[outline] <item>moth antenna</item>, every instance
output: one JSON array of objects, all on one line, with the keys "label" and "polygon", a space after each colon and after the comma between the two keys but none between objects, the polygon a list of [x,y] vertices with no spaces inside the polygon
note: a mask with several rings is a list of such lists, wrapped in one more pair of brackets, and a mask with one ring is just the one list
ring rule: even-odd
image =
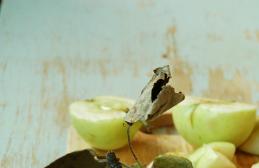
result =
[{"label": "moth antenna", "polygon": [[135,161],[136,161],[139,167],[142,168],[141,164],[136,155],[133,149],[130,139],[130,129],[131,125],[129,124],[128,123],[127,133],[128,145],[131,152],[133,156]]}]

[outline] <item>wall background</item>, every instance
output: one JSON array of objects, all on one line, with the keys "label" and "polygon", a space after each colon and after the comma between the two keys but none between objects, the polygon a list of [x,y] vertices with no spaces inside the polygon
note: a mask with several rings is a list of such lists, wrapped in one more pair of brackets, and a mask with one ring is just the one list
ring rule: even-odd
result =
[{"label": "wall background", "polygon": [[136,98],[155,67],[170,63],[173,67],[174,82],[177,89],[192,95],[231,99],[249,102],[259,105],[259,13],[257,0],[244,1],[240,0],[230,1],[219,0],[215,1],[198,0],[194,1],[183,0],[179,1],[163,0],[158,1],[152,0],[111,1],[99,0],[8,0],[4,0],[0,15],[0,143],[0,167],[5,168],[43,167],[56,158],[64,154],[66,150],[67,132],[69,122],[67,107],[71,101],[92,97],[98,95],[115,95]]}]

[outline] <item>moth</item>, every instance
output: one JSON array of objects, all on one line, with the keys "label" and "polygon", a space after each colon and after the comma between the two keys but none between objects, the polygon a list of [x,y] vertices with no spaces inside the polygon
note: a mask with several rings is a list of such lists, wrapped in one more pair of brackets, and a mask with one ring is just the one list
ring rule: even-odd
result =
[{"label": "moth", "polygon": [[123,168],[123,166],[124,164],[120,162],[118,158],[117,158],[115,153],[112,151],[108,151],[106,155],[107,156],[98,156],[94,153],[93,155],[95,155],[95,159],[99,162],[107,163],[107,167],[105,168]]},{"label": "moth", "polygon": [[180,92],[176,93],[174,88],[170,82],[171,76],[170,69],[170,65],[165,65],[167,66],[157,68],[153,70],[154,73],[151,79],[148,83],[143,89],[139,97],[133,107],[129,110],[124,119],[127,124],[131,125],[134,123],[139,121],[144,122],[151,120],[155,118],[167,110],[184,100],[185,96]]},{"label": "moth", "polygon": [[171,76],[170,69],[170,65],[165,65],[167,66],[157,68],[153,70],[154,73],[151,79],[143,89],[139,97],[132,108],[130,108],[125,117],[124,120],[128,125],[127,131],[128,141],[129,148],[138,166],[138,167],[142,168],[142,166],[136,155],[130,142],[130,129],[131,125],[139,121],[144,123],[155,118],[163,113],[167,110],[184,100],[185,96],[180,92],[176,93],[174,88],[170,82]]},{"label": "moth", "polygon": [[[141,164],[138,160],[132,148],[130,141],[130,126],[134,123],[139,121],[144,122],[148,121],[153,119],[180,102],[184,100],[184,96],[181,92],[177,93],[170,82],[171,78],[170,68],[168,64],[167,66],[157,68],[153,71],[154,73],[151,79],[141,92],[139,97],[133,107],[129,110],[124,119],[127,124],[128,122],[128,127],[127,131],[129,147],[133,156],[136,161],[139,168],[143,168]],[[84,151],[79,151],[68,154],[58,159],[45,168],[72,168],[70,167],[79,168],[85,167],[98,168],[128,168],[132,167],[124,164],[119,161],[114,152],[110,151],[104,157],[98,156],[91,150],[82,150]]]}]

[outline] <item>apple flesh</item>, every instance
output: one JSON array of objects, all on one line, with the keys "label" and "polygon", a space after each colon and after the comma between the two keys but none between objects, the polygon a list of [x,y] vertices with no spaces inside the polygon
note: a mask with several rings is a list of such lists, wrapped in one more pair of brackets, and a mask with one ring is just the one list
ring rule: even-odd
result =
[{"label": "apple flesh", "polygon": [[257,117],[256,124],[251,134],[247,140],[239,147],[239,149],[245,152],[256,155],[259,155],[259,117]]},{"label": "apple flesh", "polygon": [[[127,144],[127,135],[126,131],[127,129],[127,125],[124,121],[125,114],[128,110],[134,103],[132,100],[119,97],[105,96],[101,96],[93,99],[80,101],[75,102],[70,105],[70,113],[72,124],[77,131],[80,136],[90,145],[95,148],[105,150],[111,150],[116,149],[122,147]],[[141,125],[140,123],[134,123],[130,130],[130,134],[131,140],[137,131]]]},{"label": "apple flesh", "polygon": [[238,146],[242,144],[248,137],[252,131],[254,127],[256,118],[256,110],[255,106],[249,104],[241,103],[230,101],[217,100],[213,99],[195,98],[187,97],[185,100],[169,110],[172,111],[174,123],[179,133],[190,143],[195,146],[200,146],[204,144],[216,141],[224,141],[232,143]]},{"label": "apple flesh", "polygon": [[197,164],[195,168],[236,168],[236,166],[228,159],[225,156],[218,152],[213,151],[212,149],[208,149],[200,159]]},{"label": "apple flesh", "polygon": [[259,168],[259,162],[255,164],[253,164],[251,168]]},{"label": "apple flesh", "polygon": [[232,160],[234,156],[236,149],[235,145],[231,143],[227,142],[211,142],[213,143],[205,144],[206,145],[207,145],[215,151],[220,153],[227,157],[228,159]]},{"label": "apple flesh", "polygon": [[235,168],[235,166],[231,161],[233,158],[235,151],[235,147],[233,144],[226,142],[213,142],[215,143],[206,144],[194,151],[188,158],[193,164],[194,167],[197,168]]},{"label": "apple flesh", "polygon": [[211,148],[213,150],[222,154],[228,158],[228,159],[232,160],[236,149],[234,144],[226,142],[212,142],[214,143],[205,144],[201,147],[195,150],[189,157],[190,160],[194,162],[198,160],[205,153],[207,148]]}]

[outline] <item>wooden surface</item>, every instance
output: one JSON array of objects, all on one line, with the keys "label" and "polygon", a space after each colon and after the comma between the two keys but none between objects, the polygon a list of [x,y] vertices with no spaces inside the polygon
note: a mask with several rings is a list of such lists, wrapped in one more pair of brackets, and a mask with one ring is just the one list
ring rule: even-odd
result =
[{"label": "wooden surface", "polygon": [[[177,135],[163,134],[164,135],[147,134],[142,132],[138,132],[135,137],[132,143],[135,152],[138,158],[144,165],[148,165],[154,158],[160,154],[163,154],[169,152],[173,152],[178,153],[183,156],[185,156],[189,153],[193,151],[192,146],[185,141],[181,136]],[[83,139],[82,140],[73,128],[70,128],[68,141],[67,152],[71,152],[84,149],[92,149]],[[236,164],[237,168],[251,168],[251,165],[259,161],[259,156],[250,155],[243,152],[237,150],[233,162]],[[119,158],[123,162],[129,164],[133,164],[134,160],[127,145],[122,148],[114,151]],[[102,151],[98,150],[97,152],[101,155],[105,155],[106,151]]]},{"label": "wooden surface", "polygon": [[[181,137],[177,135],[153,135],[147,134],[140,132],[138,132],[135,137],[132,143],[135,152],[141,162],[146,165],[152,161],[157,155],[162,154],[168,152],[178,152],[184,155],[192,151],[192,147],[189,144],[185,143],[184,139]],[[68,147],[67,152],[71,152],[73,151],[80,150],[88,148],[92,148],[82,139],[81,139],[73,128],[72,127],[69,134]],[[133,164],[134,160],[130,152],[129,148],[126,146],[122,148],[114,151],[117,154],[121,161],[129,164]],[[101,154],[105,154],[105,151],[97,151]]]}]

